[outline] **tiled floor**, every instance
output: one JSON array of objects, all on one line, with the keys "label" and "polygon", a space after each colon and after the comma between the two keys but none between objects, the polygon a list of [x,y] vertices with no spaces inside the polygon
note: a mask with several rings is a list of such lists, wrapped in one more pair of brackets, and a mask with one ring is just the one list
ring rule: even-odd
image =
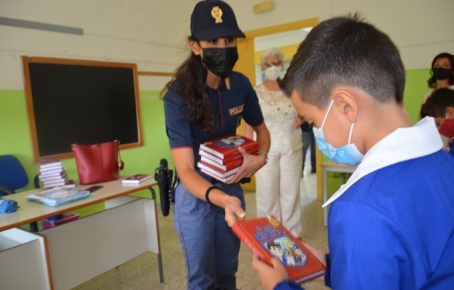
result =
[{"label": "tiled floor", "polygon": [[[73,289],[74,290],[143,290],[147,289],[168,290],[186,289],[185,282],[185,269],[180,246],[173,224],[173,217],[170,213],[168,217],[159,216],[159,224],[164,273],[164,283],[159,283],[156,254],[148,253],[139,256]],[[316,181],[315,174],[309,173],[310,169],[306,168],[305,175],[301,180],[301,200],[303,208],[303,241],[323,251],[327,251],[327,236],[326,229],[323,225],[323,212],[321,206],[322,202],[316,200]],[[256,273],[251,267],[252,256],[246,247],[241,245],[239,270],[237,276],[237,288],[244,290],[258,290],[263,288]],[[245,196],[249,217],[255,216],[255,193],[249,191]],[[309,290],[317,290],[326,289],[321,282],[308,282],[303,286]]]}]

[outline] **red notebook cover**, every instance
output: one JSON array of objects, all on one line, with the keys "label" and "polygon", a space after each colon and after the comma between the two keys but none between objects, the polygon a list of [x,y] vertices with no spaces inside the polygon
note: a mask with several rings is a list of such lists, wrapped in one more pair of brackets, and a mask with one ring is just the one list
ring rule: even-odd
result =
[{"label": "red notebook cover", "polygon": [[233,174],[229,176],[222,178],[212,174],[212,173],[209,172],[204,170],[205,169],[201,169],[201,173],[202,171],[203,173],[216,179],[221,182],[226,183],[233,179],[233,177],[236,175],[234,174]]},{"label": "red notebook cover", "polygon": [[243,159],[241,159],[235,160],[224,165],[219,164],[212,160],[203,156],[202,156],[200,160],[201,163],[212,168],[217,170],[222,173],[233,169],[239,167],[243,164]]},{"label": "red notebook cover", "polygon": [[129,183],[133,184],[137,184],[144,181],[149,179],[153,177],[152,176],[151,174],[137,174],[130,176],[123,179],[122,178],[122,183],[125,184]]},{"label": "red notebook cover", "polygon": [[[219,158],[201,149],[199,149],[199,155],[211,160],[221,165],[225,165],[232,162],[240,160],[241,160],[242,162],[243,158],[242,154],[235,154],[231,156],[224,159]],[[247,149],[248,154],[256,155],[258,152],[258,146],[250,149]]]},{"label": "red notebook cover", "polygon": [[234,168],[228,171],[224,171],[209,164],[204,164],[202,160],[197,163],[197,167],[204,170],[205,171],[211,173],[210,176],[216,177],[223,178],[233,175],[237,172],[238,172],[241,165]]},{"label": "red notebook cover", "polygon": [[273,256],[279,259],[283,264],[289,275],[289,279],[298,283],[315,278],[324,274],[326,268],[323,264],[300,240],[296,238],[273,216],[269,216],[237,221],[233,224],[232,229],[237,236],[245,243],[250,250],[262,260],[271,266],[271,259]]},{"label": "red notebook cover", "polygon": [[248,150],[255,148],[258,148],[259,144],[258,142],[243,136],[236,134],[232,134],[225,136],[200,144],[200,149],[205,151],[221,159],[225,159],[234,155],[238,155],[242,156],[238,149],[240,146],[245,149]]}]

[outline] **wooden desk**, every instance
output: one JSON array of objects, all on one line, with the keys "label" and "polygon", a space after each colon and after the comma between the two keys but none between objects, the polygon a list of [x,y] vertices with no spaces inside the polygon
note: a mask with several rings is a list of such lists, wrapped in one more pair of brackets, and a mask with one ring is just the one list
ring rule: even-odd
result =
[{"label": "wooden desk", "polygon": [[[51,207],[26,200],[27,195],[43,189],[38,189],[7,196],[4,198],[18,201],[20,207],[17,212],[0,216],[0,242],[5,241],[10,244],[11,237],[22,233],[16,227],[98,203],[104,202],[105,210],[90,216],[34,234],[40,243],[35,248],[39,247],[45,251],[44,255],[46,259],[44,272],[48,274],[49,280],[48,286],[34,287],[34,289],[70,289],[149,250],[157,254],[160,282],[164,282],[163,275],[156,202],[153,187],[158,183],[152,179],[136,185],[123,186],[120,180],[102,183],[103,188],[95,192],[93,197],[56,207]],[[143,199],[126,195],[145,189],[150,189],[152,199]],[[21,284],[26,277],[25,272],[21,271],[15,275]],[[8,254],[7,247],[3,247],[0,243],[0,254]],[[79,185],[78,188],[83,189],[90,187],[90,185]],[[14,281],[14,276],[9,278]],[[8,248],[14,248],[14,244]]]},{"label": "wooden desk", "polygon": [[[328,199],[328,190],[327,186],[328,176],[328,172],[348,173],[352,173],[357,168],[348,165],[340,164],[336,163],[332,161],[322,162],[321,165],[323,173],[323,205]],[[327,226],[327,222],[328,206],[327,206],[323,208],[324,214],[324,226]]]}]

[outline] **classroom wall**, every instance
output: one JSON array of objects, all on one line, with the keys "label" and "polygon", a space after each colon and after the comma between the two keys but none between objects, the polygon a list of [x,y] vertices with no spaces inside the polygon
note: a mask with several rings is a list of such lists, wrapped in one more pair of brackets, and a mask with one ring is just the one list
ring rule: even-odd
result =
[{"label": "classroom wall", "polygon": [[[189,16],[197,0],[186,1],[176,0],[157,1],[135,0],[124,1],[96,0],[63,1],[59,0],[1,0],[0,5],[0,17],[83,29],[83,35],[77,35],[26,28],[20,28],[0,24],[0,132],[2,136],[0,144],[0,154],[17,154],[25,165],[30,176],[37,174],[37,165],[32,164],[32,153],[20,59],[21,55],[137,63],[139,71],[148,72],[159,71],[172,73],[187,55],[186,39],[189,34]],[[405,97],[405,104],[413,119],[417,119],[417,112],[427,88],[428,68],[434,55],[442,51],[454,52],[454,37],[451,31],[454,23],[454,19],[451,14],[454,9],[454,0],[425,1],[419,0],[275,0],[275,10],[257,14],[252,13],[252,6],[260,2],[256,0],[228,0],[235,11],[240,28],[245,31],[316,17],[322,21],[330,17],[357,11],[370,22],[389,35],[399,48],[407,71],[407,81]],[[124,150],[120,153],[127,164],[123,174],[142,172],[153,172],[161,158],[171,158],[165,134],[162,102],[157,96],[169,77],[139,76],[140,101],[144,140],[144,147]],[[72,178],[77,178],[74,159],[69,159],[62,162]]]},{"label": "classroom wall", "polygon": [[252,13],[252,6],[261,2],[256,0],[230,0],[229,2],[235,10],[240,27],[245,31],[311,18],[318,17],[320,22],[332,17],[357,12],[368,21],[389,35],[398,47],[407,70],[425,68],[429,67],[434,56],[442,51],[450,51],[454,54],[454,36],[452,32],[454,21],[452,14],[454,10],[454,1],[448,0],[427,1],[423,0],[274,0],[275,6],[274,10],[256,14]]},{"label": "classroom wall", "polygon": [[[165,131],[163,112],[163,103],[159,98],[159,91],[150,91],[144,90],[140,92],[140,101],[142,124],[144,146],[132,149],[120,150],[121,159],[125,162],[125,166],[121,173],[123,175],[132,175],[136,173],[153,173],[159,165],[162,158],[169,159],[172,165],[172,160]],[[20,90],[4,90],[0,92],[0,131],[2,135],[0,145],[0,154],[11,154],[16,155],[25,167],[31,182],[34,175],[39,172],[38,165],[33,164],[33,154],[27,113],[26,108],[24,91]],[[68,176],[72,179],[78,179],[76,166],[74,158],[62,159],[63,167],[68,173]],[[33,188],[32,182],[24,189],[29,189]]]}]

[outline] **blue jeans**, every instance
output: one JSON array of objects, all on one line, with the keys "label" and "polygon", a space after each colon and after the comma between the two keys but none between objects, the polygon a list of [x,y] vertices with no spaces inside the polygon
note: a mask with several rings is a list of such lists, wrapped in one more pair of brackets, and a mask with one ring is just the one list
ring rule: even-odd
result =
[{"label": "blue jeans", "polygon": [[[238,258],[240,246],[240,241],[225,221],[225,213],[223,209],[218,207],[212,206],[206,202],[197,198],[186,190],[180,182],[176,190],[175,197],[176,202],[174,206],[174,225],[177,231],[183,251],[187,273],[187,289],[196,290],[209,290],[221,287],[236,289],[236,274],[238,266]],[[241,200],[242,207],[245,208],[243,190],[239,184],[229,185],[220,183],[216,184],[225,192],[231,195],[236,196]]]}]

